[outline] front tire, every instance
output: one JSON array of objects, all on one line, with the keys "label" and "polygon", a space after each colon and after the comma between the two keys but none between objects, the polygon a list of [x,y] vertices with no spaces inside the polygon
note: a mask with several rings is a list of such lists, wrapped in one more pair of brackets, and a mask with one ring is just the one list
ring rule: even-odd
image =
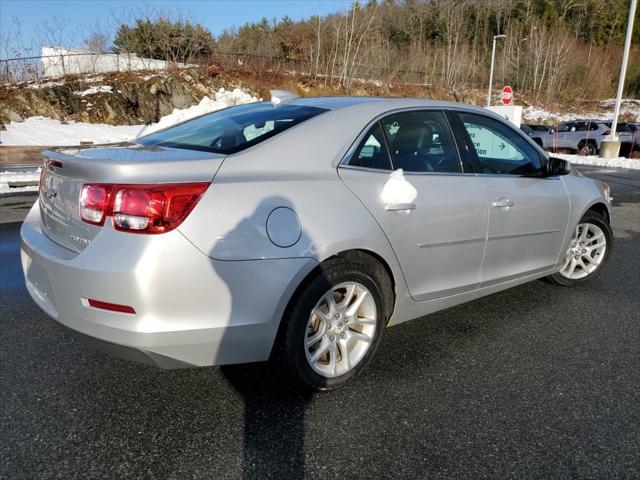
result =
[{"label": "front tire", "polygon": [[391,282],[383,267],[365,255],[358,255],[353,258],[334,257],[323,263],[316,272],[296,293],[285,317],[282,331],[279,340],[277,360],[281,369],[297,382],[311,390],[332,390],[346,383],[362,371],[370,361],[379,343],[391,310],[390,300]]},{"label": "front tire", "polygon": [[547,278],[554,284],[571,287],[581,285],[590,281],[597,276],[608,258],[612,248],[613,236],[610,225],[603,216],[590,210],[582,218],[574,231],[566,253],[562,268],[559,272]]}]

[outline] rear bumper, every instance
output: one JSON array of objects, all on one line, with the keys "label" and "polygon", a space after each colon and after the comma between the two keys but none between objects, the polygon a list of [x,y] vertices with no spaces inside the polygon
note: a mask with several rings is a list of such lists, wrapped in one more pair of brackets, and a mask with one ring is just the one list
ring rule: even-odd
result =
[{"label": "rear bumper", "polygon": [[[114,355],[167,368],[253,362],[268,359],[275,339],[281,317],[292,292],[302,279],[316,264],[315,260],[305,258],[247,261],[216,261],[197,250],[182,234],[175,230],[161,235],[137,235],[118,232],[107,225],[80,254],[65,249],[49,239],[41,230],[39,208],[36,204],[25,220],[21,230],[21,256],[27,289],[34,300],[44,311],[85,343]],[[112,312],[87,306],[87,298],[134,307],[136,314]]]}]

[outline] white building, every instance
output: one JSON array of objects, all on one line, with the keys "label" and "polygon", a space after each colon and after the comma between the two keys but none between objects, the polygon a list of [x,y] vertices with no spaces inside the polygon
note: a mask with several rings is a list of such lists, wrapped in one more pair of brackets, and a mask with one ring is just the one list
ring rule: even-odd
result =
[{"label": "white building", "polygon": [[[124,71],[153,70],[166,70],[171,63],[165,61],[138,57],[135,53],[111,54],[103,54],[91,52],[86,50],[47,46],[42,46],[41,51],[43,71],[45,77],[59,77],[70,74],[97,73]],[[189,66],[184,64],[173,64],[174,66],[183,67]]]}]

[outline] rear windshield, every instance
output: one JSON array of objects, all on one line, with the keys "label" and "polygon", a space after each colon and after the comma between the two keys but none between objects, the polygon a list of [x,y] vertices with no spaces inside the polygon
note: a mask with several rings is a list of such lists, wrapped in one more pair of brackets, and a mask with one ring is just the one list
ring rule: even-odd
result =
[{"label": "rear windshield", "polygon": [[327,110],[325,109],[306,106],[281,104],[276,106],[269,102],[261,102],[232,107],[201,116],[158,132],[152,133],[137,140],[140,144],[162,146],[207,151],[218,153],[229,154],[237,152],[257,144],[285,130],[303,122]]}]

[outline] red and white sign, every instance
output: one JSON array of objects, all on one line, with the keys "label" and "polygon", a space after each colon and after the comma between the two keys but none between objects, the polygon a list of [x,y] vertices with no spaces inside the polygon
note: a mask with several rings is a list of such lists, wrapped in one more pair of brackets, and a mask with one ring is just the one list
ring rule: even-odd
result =
[{"label": "red and white sign", "polygon": [[503,105],[508,105],[512,102],[513,96],[513,91],[511,87],[509,86],[505,86],[502,91],[500,97]]}]

